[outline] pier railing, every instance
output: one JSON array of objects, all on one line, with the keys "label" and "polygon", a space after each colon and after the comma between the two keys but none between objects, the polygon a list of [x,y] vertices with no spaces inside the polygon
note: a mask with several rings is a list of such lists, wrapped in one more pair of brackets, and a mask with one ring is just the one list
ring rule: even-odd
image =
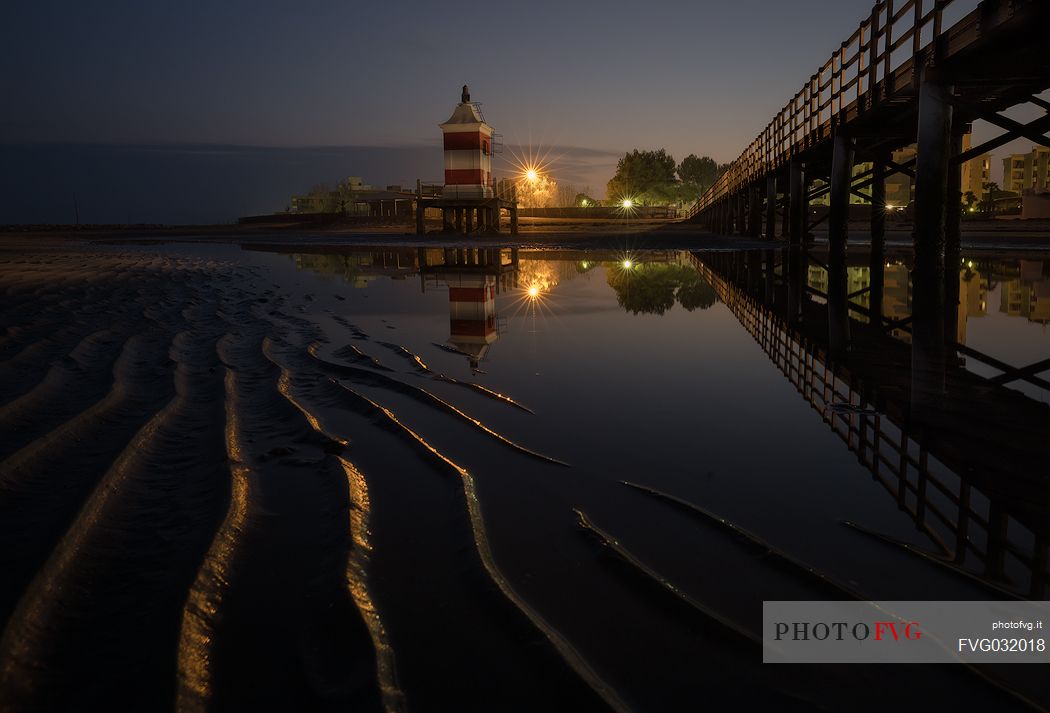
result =
[{"label": "pier railing", "polygon": [[893,102],[901,94],[915,95],[918,79],[917,66],[925,51],[943,55],[957,51],[981,37],[980,14],[972,11],[949,28],[945,28],[946,13],[951,12],[953,17],[974,9],[980,4],[977,0],[879,0],[859,26],[809,79],[729,167],[708,191],[690,207],[688,217],[695,216],[725,196],[730,195],[783,165],[793,157],[829,138],[836,126],[847,124],[879,105]]}]

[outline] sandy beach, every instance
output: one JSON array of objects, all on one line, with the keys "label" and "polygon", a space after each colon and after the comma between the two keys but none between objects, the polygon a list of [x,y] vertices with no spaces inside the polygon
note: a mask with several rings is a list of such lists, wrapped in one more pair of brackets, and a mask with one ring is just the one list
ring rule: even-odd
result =
[{"label": "sandy beach", "polygon": [[[563,328],[560,317],[518,303],[502,312],[526,331],[501,326],[500,359],[470,370],[463,352],[443,341],[458,326],[452,273],[440,275],[441,289],[429,292],[419,265],[374,288],[340,254],[295,249],[332,243],[333,236],[115,235],[90,236],[7,235],[0,243],[0,564],[5,574],[0,588],[0,709],[234,710],[665,710],[683,695],[752,702],[801,709],[829,701],[844,704],[862,682],[850,671],[828,685],[819,669],[762,668],[755,656],[755,633],[725,621],[750,621],[761,598],[820,598],[825,584],[772,572],[763,558],[743,557],[688,514],[668,521],[660,493],[627,488],[621,479],[665,478],[684,489],[711,482],[711,469],[677,482],[678,464],[691,462],[691,431],[708,410],[638,398],[649,388],[669,399],[698,355],[719,354],[691,324],[715,299],[656,322],[634,322],[608,257],[600,257],[610,278],[588,280],[584,252],[554,264],[551,250],[515,269],[545,284],[577,286],[584,321]],[[696,236],[674,228],[642,234],[522,235],[521,247],[609,246],[645,260],[645,248],[691,245]],[[538,350],[536,333],[571,333],[604,325],[575,356]],[[407,237],[375,248],[367,260],[417,254]],[[720,379],[714,366],[691,377],[701,404]],[[999,690],[963,677],[959,690],[991,705]],[[944,598],[972,593],[936,575],[927,586]],[[879,544],[852,543],[851,557],[881,562]],[[609,532],[644,533],[637,544],[648,557],[638,557]],[[673,571],[697,593],[686,597],[658,572]],[[757,242],[704,236],[701,243],[715,249]],[[814,449],[794,460],[822,468],[826,457]],[[755,398],[742,400],[740,422],[753,423]],[[904,591],[879,580],[871,596]],[[730,442],[711,421],[712,445]],[[679,372],[649,366],[683,359]],[[681,273],[672,249],[658,257]],[[702,340],[694,352],[678,346],[687,337]],[[732,584],[707,573],[734,571]],[[341,240],[348,249],[374,235]],[[884,526],[913,532],[908,520]],[[585,418],[599,424],[573,435]],[[590,399],[566,397],[579,387]],[[500,366],[520,365],[514,378]],[[739,473],[766,473],[756,464]]]},{"label": "sandy beach", "polygon": [[[498,588],[468,586],[470,627],[458,616],[432,621],[434,642],[447,642],[478,671],[508,662],[486,662],[485,649],[493,642],[470,639],[496,631],[510,657],[528,654],[516,669],[525,677],[539,674],[585,710],[601,700],[588,673],[514,594],[490,559],[480,516],[472,510],[471,478],[376,403],[333,379],[337,376],[403,390],[400,380],[313,356],[326,338],[263,270],[205,257],[169,256],[106,247],[75,249],[38,245],[31,253],[4,251],[1,282],[4,332],[0,346],[0,424],[5,434],[0,471],[4,582],[0,601],[6,626],[0,646],[0,687],[5,708],[63,708],[84,703],[92,682],[119,670],[128,707],[175,699],[180,710],[258,705],[288,709],[342,704],[397,709],[400,695],[393,671],[387,631],[378,616],[364,573],[369,556],[370,489],[358,468],[414,472],[421,466],[440,474],[438,498],[459,497],[459,515],[450,522],[422,511],[404,520],[430,533],[416,564],[399,568],[402,578],[424,577],[440,563],[486,572]],[[354,465],[343,456],[349,443],[323,415],[326,409],[356,414]]]}]

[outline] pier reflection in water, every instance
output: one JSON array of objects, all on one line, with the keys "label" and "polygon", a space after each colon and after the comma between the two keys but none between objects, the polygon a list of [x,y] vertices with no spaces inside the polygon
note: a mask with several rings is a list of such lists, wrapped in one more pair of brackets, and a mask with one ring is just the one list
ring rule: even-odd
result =
[{"label": "pier reflection in water", "polygon": [[[1044,359],[1019,369],[965,344],[968,321],[986,315],[988,290],[995,284],[1002,294],[1002,312],[1044,325],[1050,316],[1047,304],[1038,302],[1038,294],[1050,294],[1050,280],[1041,261],[965,261],[958,277],[959,302],[924,324],[913,319],[910,299],[925,286],[911,282],[907,267],[899,262],[862,267],[807,265],[800,251],[693,256],[699,270],[716,288],[720,297],[778,367],[922,531],[934,549],[928,555],[890,537],[883,540],[938,563],[981,578],[988,587],[1038,599],[1045,596],[1047,577],[1048,498],[1047,465],[1050,461],[1050,411],[1045,402],[1050,384],[1035,375],[1050,368],[1050,360]],[[940,361],[916,349],[914,331],[927,330],[922,339],[943,341]],[[991,379],[965,369],[966,356],[983,366],[999,370]],[[1042,402],[1004,386],[1021,381],[1028,391],[1042,390]],[[881,299],[872,299],[871,285],[884,284]]]}]

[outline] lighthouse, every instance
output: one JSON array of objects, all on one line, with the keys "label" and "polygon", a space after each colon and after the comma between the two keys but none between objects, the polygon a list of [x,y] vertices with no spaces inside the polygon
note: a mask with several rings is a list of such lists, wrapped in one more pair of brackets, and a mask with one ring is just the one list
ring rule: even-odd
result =
[{"label": "lighthouse", "polygon": [[443,198],[455,200],[484,200],[494,197],[494,184],[491,171],[492,143],[493,128],[485,122],[476,104],[470,101],[469,89],[465,84],[462,89],[461,100],[447,121],[439,125],[443,132],[444,158],[444,179]]},{"label": "lighthouse", "polygon": [[424,196],[422,181],[417,181],[416,212],[416,233],[426,235],[426,211],[440,210],[442,217],[442,232],[467,235],[476,232],[495,234],[500,232],[501,213],[505,210],[509,214],[511,235],[518,233],[518,211],[516,194],[513,190],[497,194],[495,181],[492,172],[492,153],[499,148],[499,137],[485,121],[480,111],[480,105],[470,101],[469,89],[465,84],[462,88],[461,100],[448,120],[439,125],[443,133],[444,167],[444,182],[440,195]]},{"label": "lighthouse", "polygon": [[449,295],[450,335],[448,342],[469,358],[471,370],[477,370],[490,345],[498,339],[495,296],[497,275],[478,272],[467,272],[451,275],[447,278]]}]

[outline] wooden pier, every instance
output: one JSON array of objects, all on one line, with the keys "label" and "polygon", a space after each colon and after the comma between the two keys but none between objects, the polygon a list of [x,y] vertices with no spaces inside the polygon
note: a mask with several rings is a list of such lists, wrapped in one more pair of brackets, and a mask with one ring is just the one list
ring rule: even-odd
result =
[{"label": "wooden pier", "polygon": [[[1034,96],[1050,87],[1050,53],[1045,35],[1050,24],[1050,3],[1040,0],[879,0],[865,19],[812,76],[689,211],[689,219],[716,233],[780,238],[801,246],[817,223],[828,220],[829,241],[835,246],[846,245],[846,213],[851,194],[872,203],[871,238],[875,253],[881,254],[885,229],[885,181],[892,173],[904,173],[915,180],[915,218],[914,245],[917,270],[943,280],[945,257],[958,251],[960,211],[946,209],[959,204],[960,165],[1020,137],[1049,147],[1050,113],[1025,125],[1002,114],[1004,110],[1026,102],[1050,111],[1050,104]],[[1000,136],[962,151],[962,137],[979,118],[1003,130]],[[829,193],[830,212],[815,223],[810,223],[809,201]],[[893,151],[915,143],[916,157],[899,165],[891,159]],[[945,27],[945,14],[962,12],[973,9],[949,27]],[[854,161],[872,163],[870,170],[854,175]],[[919,310],[938,309],[938,304],[919,306]]]}]

